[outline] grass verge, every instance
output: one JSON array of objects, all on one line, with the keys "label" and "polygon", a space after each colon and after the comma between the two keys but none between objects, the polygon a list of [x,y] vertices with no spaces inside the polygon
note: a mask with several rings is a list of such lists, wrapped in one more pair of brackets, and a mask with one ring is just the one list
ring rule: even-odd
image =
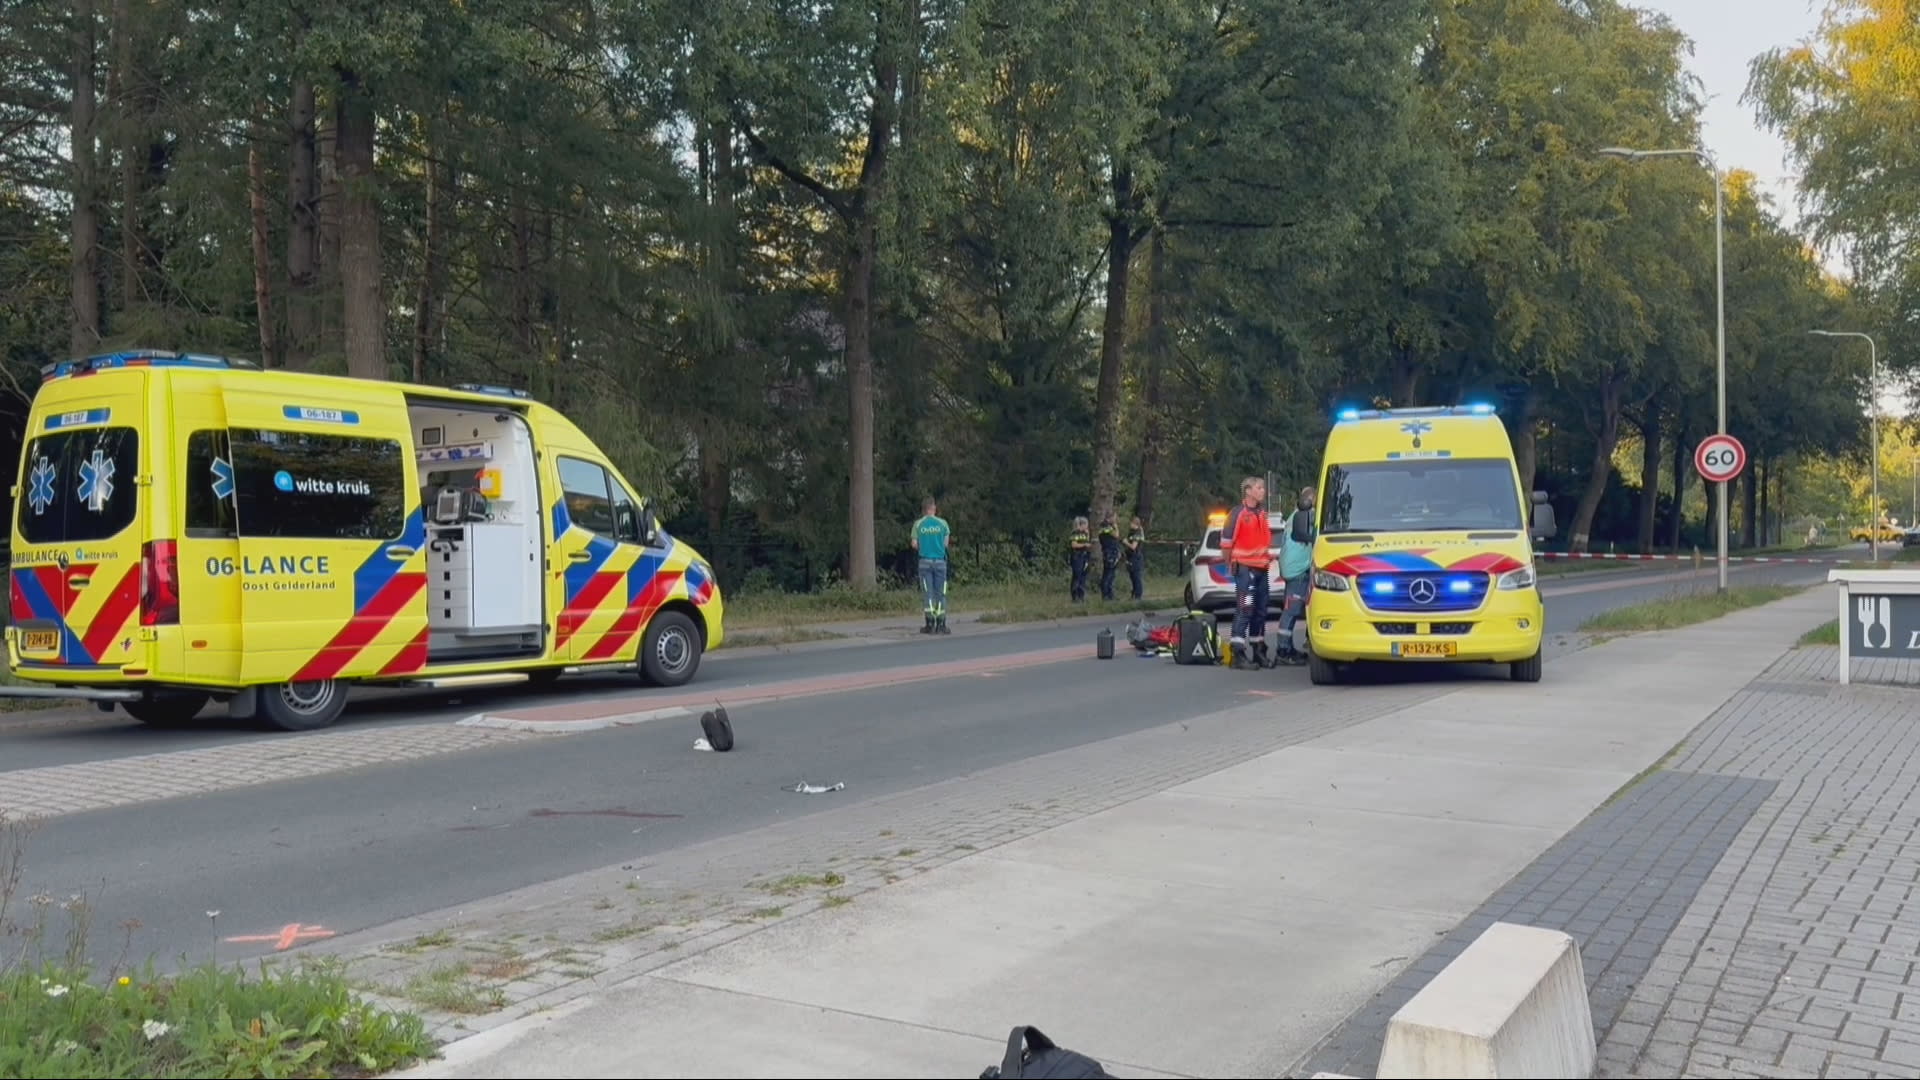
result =
[{"label": "grass verge", "polygon": [[[90,966],[91,906],[86,898],[21,897],[28,826],[0,815],[0,1043],[0,1077],[360,1077],[380,1074],[433,1054],[434,1044],[419,1017],[384,1010],[355,996],[341,963],[320,961],[248,970],[204,964],[171,974]],[[124,927],[129,940],[137,923]]]},{"label": "grass verge", "polygon": [[1839,634],[1839,625],[1837,620],[1832,620],[1805,633],[1799,640],[1798,644],[1802,646],[1830,645],[1835,646],[1840,645]]},{"label": "grass verge", "polygon": [[[813,593],[745,593],[728,599],[726,614],[730,640],[737,631],[791,631],[834,622],[920,615],[925,608],[917,587],[864,590],[837,586]],[[1026,621],[1178,605],[1185,579],[1175,576],[1150,576],[1144,581],[1146,601],[1116,601],[1107,606],[1097,599],[1076,606],[1070,599],[1064,574],[988,585],[950,584],[947,597],[949,614],[984,613],[994,621]],[[1123,571],[1116,580],[1116,591],[1123,592],[1130,587]],[[1090,591],[1097,597],[1098,575],[1089,580]]]},{"label": "grass verge", "polygon": [[1703,622],[1740,610],[1786,598],[1804,590],[1801,586],[1751,585],[1731,587],[1724,592],[1708,591],[1681,593],[1645,603],[1602,612],[1588,619],[1581,627],[1581,632],[1592,633],[1640,632],[1673,629]]},{"label": "grass verge", "polygon": [[846,635],[810,626],[797,625],[773,627],[766,629],[729,630],[723,642],[723,649],[776,646],[845,638]]}]

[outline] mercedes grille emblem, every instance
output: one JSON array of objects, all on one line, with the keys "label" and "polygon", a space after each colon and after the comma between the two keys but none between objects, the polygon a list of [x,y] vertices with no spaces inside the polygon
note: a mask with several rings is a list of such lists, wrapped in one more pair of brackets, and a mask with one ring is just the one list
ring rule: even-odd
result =
[{"label": "mercedes grille emblem", "polygon": [[1424,605],[1430,604],[1437,598],[1437,588],[1432,580],[1425,578],[1418,578],[1410,583],[1408,591],[1409,597],[1414,603]]}]

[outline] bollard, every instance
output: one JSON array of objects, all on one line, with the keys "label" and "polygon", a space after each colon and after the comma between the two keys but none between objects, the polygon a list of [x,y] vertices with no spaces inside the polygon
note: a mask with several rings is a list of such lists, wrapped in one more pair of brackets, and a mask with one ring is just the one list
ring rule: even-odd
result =
[{"label": "bollard", "polygon": [[1701,552],[1697,544],[1693,549],[1693,565],[1696,572],[1702,570],[1702,559]]}]

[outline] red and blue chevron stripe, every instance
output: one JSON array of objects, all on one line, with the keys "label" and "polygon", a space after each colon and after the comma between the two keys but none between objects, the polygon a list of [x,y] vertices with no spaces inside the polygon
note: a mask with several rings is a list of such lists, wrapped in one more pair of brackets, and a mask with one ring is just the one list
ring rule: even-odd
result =
[{"label": "red and blue chevron stripe", "polygon": [[[99,664],[139,608],[139,566],[129,564],[91,616],[75,619],[75,606],[84,596],[68,584],[69,578],[84,577],[90,587],[102,564],[89,563],[66,566],[48,565],[15,569],[10,572],[10,611],[15,626],[31,621],[52,622],[63,638],[60,657],[35,662],[85,666]],[[84,623],[84,631],[76,631],[74,622]]]},{"label": "red and blue chevron stripe", "polygon": [[1343,576],[1355,576],[1363,573],[1473,571],[1501,574],[1522,568],[1526,563],[1509,555],[1496,552],[1480,552],[1444,564],[1430,557],[1431,549],[1404,549],[1346,556],[1335,560],[1323,567],[1326,571]]},{"label": "red and blue chevron stripe", "polygon": [[[426,585],[426,572],[403,570],[404,562],[390,558],[386,549],[397,544],[418,552],[427,542],[423,512],[418,506],[410,513],[400,538],[377,544],[354,573],[355,612],[333,638],[288,681],[297,682],[336,678],[417,598]],[[420,666],[424,667],[424,641],[417,637],[395,659],[383,667],[380,674],[400,674],[419,669],[389,670],[415,652],[413,644],[418,643]]]}]

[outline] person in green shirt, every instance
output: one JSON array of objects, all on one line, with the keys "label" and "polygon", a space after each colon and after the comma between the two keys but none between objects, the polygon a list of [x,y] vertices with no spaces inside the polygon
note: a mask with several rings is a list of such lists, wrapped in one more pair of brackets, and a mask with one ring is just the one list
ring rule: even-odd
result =
[{"label": "person in green shirt", "polygon": [[921,632],[925,634],[949,634],[946,618],[946,586],[948,574],[948,547],[951,531],[947,522],[937,515],[937,501],[929,496],[923,503],[923,516],[914,523],[911,539],[912,545],[918,556],[918,572],[925,604],[925,624]]}]

